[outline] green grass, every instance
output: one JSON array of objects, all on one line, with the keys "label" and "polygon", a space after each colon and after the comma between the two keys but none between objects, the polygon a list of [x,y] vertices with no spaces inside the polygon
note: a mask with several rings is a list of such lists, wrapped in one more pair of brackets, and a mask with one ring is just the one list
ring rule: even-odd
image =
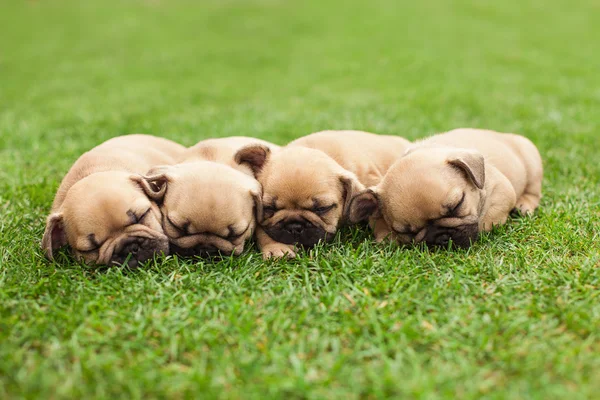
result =
[{"label": "green grass", "polygon": [[[389,397],[442,398],[591,398],[600,391],[600,134],[600,51],[600,9],[596,1],[508,1],[498,2],[425,0],[421,2],[367,1],[116,1],[72,2],[56,1],[4,1],[0,2],[0,378],[0,398],[183,397],[230,398],[372,398]],[[463,125],[522,133],[537,143],[545,162],[545,196],[535,217],[515,220],[481,239],[471,250],[441,251],[377,246],[364,229],[344,230],[336,242],[290,261],[264,263],[255,249],[219,262],[163,258],[138,271],[98,271],[78,265],[64,252],[52,264],[44,259],[38,244],[58,182],[79,154],[113,135],[138,132],[160,134],[189,145],[208,137],[235,135],[257,136],[280,143],[317,130],[351,128],[416,138]]]}]

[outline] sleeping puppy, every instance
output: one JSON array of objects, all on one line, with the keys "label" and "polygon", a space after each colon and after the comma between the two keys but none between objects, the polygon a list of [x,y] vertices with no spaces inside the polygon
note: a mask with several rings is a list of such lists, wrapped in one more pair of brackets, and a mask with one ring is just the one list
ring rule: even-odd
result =
[{"label": "sleeping puppy", "polygon": [[274,151],[279,147],[263,140],[245,137],[226,138],[205,140],[190,148],[180,157],[181,163],[173,166],[161,166],[151,169],[144,178],[143,186],[148,196],[159,203],[162,216],[162,226],[170,241],[172,251],[183,256],[203,256],[239,254],[243,251],[245,242],[253,236],[257,218],[262,218],[261,188],[249,167],[234,162],[234,154],[245,145],[257,144]]},{"label": "sleeping puppy", "polygon": [[377,242],[389,237],[403,243],[424,242],[430,245],[446,246],[450,240],[459,247],[467,247],[477,239],[480,231],[490,231],[493,226],[505,223],[512,210],[526,215],[531,213],[537,208],[541,197],[543,170],[541,157],[534,144],[523,136],[473,129],[457,129],[449,132],[433,136],[417,143],[404,156],[394,163],[380,183],[355,197],[352,202],[350,216],[351,221],[360,221],[370,216],[383,217],[390,229],[376,233]]},{"label": "sleeping puppy", "polygon": [[400,137],[379,135],[357,131],[322,131],[297,139],[273,154],[265,145],[247,145],[236,154],[236,162],[251,167],[262,187],[263,217],[259,219],[260,228],[256,230],[257,242],[265,258],[295,257],[296,244],[307,248],[321,241],[332,239],[337,230],[346,220],[351,198],[369,185],[377,184],[393,161],[405,152],[409,142]]},{"label": "sleeping puppy", "polygon": [[148,135],[135,134],[113,138],[85,153],[77,160],[63,179],[55,197],[42,240],[42,247],[47,257],[52,260],[54,251],[68,243],[77,259],[89,264],[108,265],[127,263],[131,268],[150,258],[156,253],[168,253],[168,238],[164,235],[160,222],[161,218],[158,206],[147,197],[141,187],[141,175],[154,165],[171,163],[184,152],[185,147],[168,140]]}]

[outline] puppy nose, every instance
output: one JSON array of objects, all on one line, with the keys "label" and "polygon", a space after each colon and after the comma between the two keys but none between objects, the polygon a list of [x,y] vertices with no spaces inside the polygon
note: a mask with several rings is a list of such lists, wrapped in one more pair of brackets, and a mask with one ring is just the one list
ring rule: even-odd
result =
[{"label": "puppy nose", "polygon": [[426,235],[425,240],[426,243],[431,245],[438,246],[446,246],[452,238],[452,229],[446,228],[447,229],[435,227],[430,227]]},{"label": "puppy nose", "polygon": [[303,232],[305,227],[305,225],[299,222],[292,222],[286,225],[286,229],[289,233],[294,234],[299,234]]},{"label": "puppy nose", "polygon": [[139,245],[137,243],[133,243],[129,250],[131,254],[137,254],[139,250]]},{"label": "puppy nose", "polygon": [[133,255],[136,255],[140,249],[140,246],[138,242],[133,242],[125,247],[124,250],[125,253],[129,253]]}]

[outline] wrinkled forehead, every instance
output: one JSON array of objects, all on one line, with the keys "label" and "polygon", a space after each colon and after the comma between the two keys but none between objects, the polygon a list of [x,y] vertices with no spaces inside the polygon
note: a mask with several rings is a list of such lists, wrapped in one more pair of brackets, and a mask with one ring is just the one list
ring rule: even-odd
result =
[{"label": "wrinkled forehead", "polygon": [[341,186],[340,178],[340,171],[341,167],[322,153],[311,149],[294,149],[285,153],[276,153],[273,157],[261,179],[264,194],[264,198],[277,197],[283,200],[306,199],[314,197],[331,196],[332,192],[337,192]]},{"label": "wrinkled forehead", "polygon": [[273,179],[263,186],[263,200],[268,201],[275,200],[288,203],[290,202],[301,203],[312,201],[317,202],[335,201],[341,194],[342,184],[338,177],[323,173],[316,173],[308,176],[299,172],[296,177],[297,178]]},{"label": "wrinkled forehead", "polygon": [[169,183],[163,204],[169,209],[176,209],[186,210],[187,214],[199,209],[217,211],[222,209],[229,210],[244,208],[247,204],[253,205],[252,192],[260,192],[260,185],[252,178],[240,172],[240,176],[232,177],[225,175],[198,175],[178,176]]},{"label": "wrinkled forehead", "polygon": [[170,210],[179,210],[191,214],[207,212],[217,214],[224,211],[235,213],[253,206],[253,199],[251,193],[248,189],[235,185],[229,185],[223,183],[207,186],[196,187],[179,184],[176,190],[171,190],[165,197],[165,201],[164,205]]},{"label": "wrinkled forehead", "polygon": [[460,190],[460,181],[451,169],[438,166],[418,165],[408,165],[404,168],[395,170],[387,174],[379,188],[380,200],[384,213],[392,220],[407,224],[422,221],[439,215],[450,198],[456,190]]},{"label": "wrinkled forehead", "polygon": [[64,215],[68,218],[67,229],[80,234],[119,229],[131,224],[135,217],[140,215],[150,207],[151,203],[141,190],[137,190],[134,185],[122,186],[118,185],[114,187],[93,187],[83,188],[76,193],[69,193],[63,205]]}]

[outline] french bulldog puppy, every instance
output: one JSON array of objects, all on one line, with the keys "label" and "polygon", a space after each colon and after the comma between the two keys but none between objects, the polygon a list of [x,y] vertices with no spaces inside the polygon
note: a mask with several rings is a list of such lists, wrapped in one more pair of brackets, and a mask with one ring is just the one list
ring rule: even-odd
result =
[{"label": "french bulldog puppy", "polygon": [[237,255],[243,251],[245,242],[253,236],[257,218],[262,218],[261,186],[254,177],[251,168],[234,162],[234,156],[239,149],[247,145],[258,144],[274,152],[278,149],[277,145],[258,139],[246,137],[232,137],[228,138],[207,139],[190,148],[179,158],[181,162],[177,165],[154,167],[144,177],[144,190],[149,197],[160,204],[163,230],[170,240],[172,252],[183,256]]},{"label": "french bulldog puppy", "polygon": [[377,184],[392,163],[405,152],[410,142],[400,137],[380,135],[358,131],[322,131],[297,139],[274,153],[268,147],[258,144],[244,147],[235,156],[236,162],[251,167],[262,187],[263,217],[259,219],[260,228],[256,232],[257,242],[265,258],[294,257],[296,246],[310,247],[322,240],[331,239],[342,224],[346,222],[351,198],[368,186]]},{"label": "french bulldog puppy", "polygon": [[111,139],[85,153],[77,160],[63,179],[55,197],[42,240],[42,247],[47,258],[53,260],[53,251],[68,244],[77,258],[89,264],[110,265],[127,263],[130,268],[150,258],[156,253],[169,253],[168,239],[163,232],[159,207],[147,197],[142,189],[141,175],[154,165],[172,163],[185,151],[185,147],[169,140],[148,135],[134,134]]},{"label": "french bulldog puppy", "polygon": [[362,192],[351,201],[350,220],[356,222],[370,217],[382,217],[389,228],[375,233],[376,240],[381,241],[387,237],[403,243],[424,242],[430,245],[445,246],[451,241],[460,247],[467,247],[478,238],[479,232],[491,230],[493,226],[504,224],[512,210],[526,215],[533,213],[538,206],[541,198],[543,170],[541,157],[535,145],[525,137],[513,134],[466,128],[453,130],[418,142],[407,151],[405,155],[394,163],[379,184]]}]

